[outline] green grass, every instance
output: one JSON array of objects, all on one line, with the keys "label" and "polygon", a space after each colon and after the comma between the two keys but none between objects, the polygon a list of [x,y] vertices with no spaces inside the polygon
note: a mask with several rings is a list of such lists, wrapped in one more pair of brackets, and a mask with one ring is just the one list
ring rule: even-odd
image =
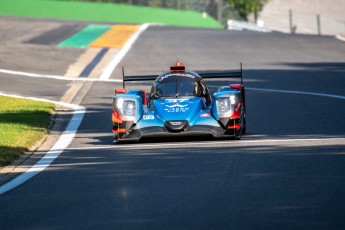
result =
[{"label": "green grass", "polygon": [[20,156],[23,152],[28,150],[38,141],[44,137],[49,121],[50,116],[55,107],[55,105],[51,103],[41,102],[0,96],[0,166],[4,166],[9,164]]},{"label": "green grass", "polygon": [[191,27],[222,28],[222,25],[214,19],[208,16],[205,19],[200,12],[176,10],[139,6],[133,6],[124,4],[80,2],[48,0],[0,0],[0,15],[23,16],[41,18],[49,18],[73,20],[106,22],[119,23],[137,23],[139,24],[148,22],[155,23],[162,23],[167,25]]}]

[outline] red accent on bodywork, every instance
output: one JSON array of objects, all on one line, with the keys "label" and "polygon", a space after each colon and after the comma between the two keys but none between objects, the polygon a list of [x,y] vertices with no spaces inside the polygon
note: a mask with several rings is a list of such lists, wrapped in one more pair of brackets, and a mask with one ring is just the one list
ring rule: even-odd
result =
[{"label": "red accent on bodywork", "polygon": [[234,113],[233,114],[230,118],[230,119],[234,119],[242,117],[241,116],[241,111],[242,103],[240,103],[242,102],[238,103],[237,107],[234,109]]},{"label": "red accent on bodywork", "polygon": [[176,66],[171,66],[170,69],[172,72],[185,72],[186,68],[183,64],[178,61],[177,61],[175,65]]},{"label": "red accent on bodywork", "polygon": [[242,91],[243,87],[243,85],[239,84],[231,84],[230,87],[230,89],[236,89],[240,91]]},{"label": "red accent on bodywork", "polygon": [[125,133],[126,131],[127,130],[123,128],[119,128],[117,129],[113,129],[112,132],[115,133]]},{"label": "red accent on bodywork", "polygon": [[126,94],[126,89],[122,88],[117,88],[119,89],[115,89],[115,94],[117,94],[121,93]]},{"label": "red accent on bodywork", "polygon": [[112,112],[112,122],[117,123],[122,123],[123,122],[122,119],[121,119],[119,114],[114,109]]},{"label": "red accent on bodywork", "polygon": [[236,125],[232,125],[228,126],[228,129],[237,129],[241,128],[241,124],[234,124]]}]

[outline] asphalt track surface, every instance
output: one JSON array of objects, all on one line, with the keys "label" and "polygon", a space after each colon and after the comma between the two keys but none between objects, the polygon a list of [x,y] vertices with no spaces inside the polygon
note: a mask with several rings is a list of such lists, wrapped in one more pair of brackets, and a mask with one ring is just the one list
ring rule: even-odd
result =
[{"label": "asphalt track surface", "polygon": [[[130,74],[161,72],[178,59],[192,69],[227,69],[238,68],[240,60],[244,63],[245,86],[252,89],[247,91],[248,134],[241,141],[198,138],[182,139],[149,139],[139,143],[119,145],[112,144],[110,113],[111,96],[114,88],[120,87],[120,83],[94,83],[82,102],[87,111],[78,132],[71,145],[45,170],[22,185],[0,196],[0,229],[228,229],[344,229],[345,225],[345,119],[345,100],[331,97],[289,93],[281,91],[293,91],[345,96],[345,44],[332,37],[309,36],[199,29],[187,29],[151,26],[139,38],[120,64]],[[68,82],[46,79],[31,79],[1,73],[0,91],[59,100],[68,87]],[[69,60],[56,58],[57,66],[68,67]],[[229,82],[209,82],[212,89]],[[118,67],[112,76],[113,80],[120,77],[120,71]],[[28,72],[34,71],[27,65],[20,68]],[[51,66],[51,60],[45,59],[41,64]],[[59,74],[60,70],[52,69],[48,74]],[[77,58],[78,52],[71,50],[71,56]],[[35,64],[33,68],[39,72],[39,65]],[[254,89],[282,90],[272,91]],[[136,86],[128,84],[128,88]]]}]

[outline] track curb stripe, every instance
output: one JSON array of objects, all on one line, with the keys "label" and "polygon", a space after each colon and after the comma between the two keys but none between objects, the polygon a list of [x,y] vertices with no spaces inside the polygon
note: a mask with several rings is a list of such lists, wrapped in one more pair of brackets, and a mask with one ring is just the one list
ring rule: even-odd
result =
[{"label": "track curb stripe", "polygon": [[140,25],[123,25],[119,24],[119,25],[112,26],[111,28],[98,38],[92,42],[89,46],[89,47],[110,48],[121,48],[125,45],[127,41],[140,27]]},{"label": "track curb stripe", "polygon": [[111,28],[111,26],[103,25],[89,25],[77,33],[63,41],[58,44],[59,47],[74,47],[85,48],[89,46],[92,42],[103,34]]},{"label": "track curb stripe", "polygon": [[141,33],[145,31],[150,25],[150,23],[144,23],[146,24],[142,24],[139,28],[130,38],[122,48],[119,53],[116,54],[112,59],[108,65],[104,70],[99,79],[104,80],[109,79],[113,71],[117,66],[130,49]]}]

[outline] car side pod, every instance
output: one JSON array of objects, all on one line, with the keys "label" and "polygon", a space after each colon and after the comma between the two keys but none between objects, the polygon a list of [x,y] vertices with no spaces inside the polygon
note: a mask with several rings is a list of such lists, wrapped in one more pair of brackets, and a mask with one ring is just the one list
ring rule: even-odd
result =
[{"label": "car side pod", "polygon": [[231,84],[230,87],[230,89],[235,89],[241,92],[242,108],[243,109],[242,113],[241,113],[243,117],[242,120],[243,121],[242,134],[245,134],[246,132],[246,103],[245,90],[245,86],[244,88],[243,84]]},{"label": "car side pod", "polygon": [[146,100],[146,96],[144,99],[145,92],[140,90],[136,90],[116,89],[115,94],[112,99],[112,117],[113,127],[112,131],[114,135],[114,141],[116,142],[123,137],[129,134],[131,130],[139,120],[143,113],[143,104]]},{"label": "car side pod", "polygon": [[232,86],[233,87],[224,86],[213,95],[212,106],[212,112],[215,118],[219,123],[225,131],[225,134],[232,135],[237,139],[240,139],[242,135],[245,128],[245,109],[242,91],[245,89],[242,85],[236,85],[236,87]]}]

